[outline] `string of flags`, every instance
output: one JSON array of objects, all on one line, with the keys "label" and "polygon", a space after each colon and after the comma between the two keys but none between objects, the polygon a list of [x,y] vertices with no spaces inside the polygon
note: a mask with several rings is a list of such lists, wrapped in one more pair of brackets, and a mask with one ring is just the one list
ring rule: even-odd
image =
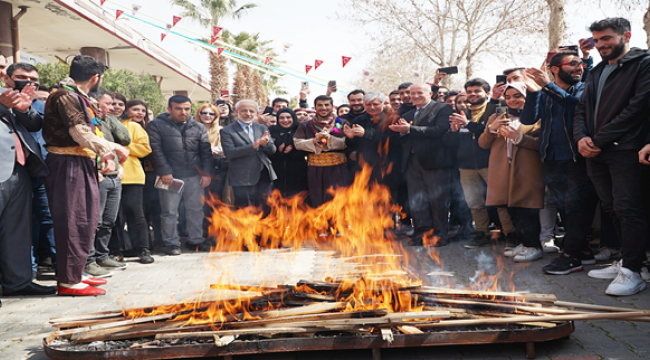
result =
[{"label": "string of flags", "polygon": [[[161,33],[160,39],[161,43],[169,33],[183,37],[191,41],[202,43],[200,40],[171,31],[181,20],[182,16],[172,15],[172,23],[166,23],[164,27],[165,31]],[[263,66],[284,73],[289,74],[286,70],[282,70],[269,65],[274,58],[262,55],[267,49],[264,47],[260,47],[258,56],[263,59]],[[214,51],[213,45],[221,38],[217,35],[224,29],[218,26],[213,26],[210,38],[210,50]],[[131,8],[132,12],[132,18],[157,27],[161,27],[145,20],[136,17],[142,8],[142,5],[132,4]],[[322,66],[324,61],[316,58],[314,65],[305,65],[305,74],[308,74],[312,69],[315,70]],[[126,12],[121,9],[115,9],[115,20],[119,20]],[[352,57],[346,56],[342,56],[342,69],[351,61]],[[261,65],[262,63],[243,56],[237,55],[240,59]],[[289,43],[283,43],[283,51],[286,53],[293,45]],[[216,52],[220,57],[225,50],[225,47],[217,47]],[[245,53],[253,54],[243,49],[238,48],[229,44],[224,44],[228,47],[231,47]],[[107,0],[99,0],[100,5],[103,7]],[[111,1],[109,3],[122,6]],[[236,55],[232,53],[226,52],[230,55]]]}]

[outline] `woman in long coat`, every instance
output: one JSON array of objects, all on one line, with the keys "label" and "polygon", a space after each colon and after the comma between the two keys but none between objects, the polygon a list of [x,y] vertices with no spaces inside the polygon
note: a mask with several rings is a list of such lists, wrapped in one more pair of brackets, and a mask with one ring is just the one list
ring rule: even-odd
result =
[{"label": "woman in long coat", "polygon": [[274,154],[269,156],[278,179],[274,180],[274,188],[279,190],[283,197],[289,197],[307,190],[307,172],[308,168],[306,159],[307,153],[303,151],[295,149],[293,138],[299,124],[297,117],[294,111],[288,108],[282,108],[277,112],[278,124],[269,127],[269,132],[278,150]]},{"label": "woman in long coat", "polygon": [[488,169],[488,187],[486,201],[486,206],[506,207],[514,223],[519,246],[505,251],[504,256],[513,257],[516,262],[527,262],[542,258],[541,244],[539,240],[540,227],[538,210],[544,208],[544,185],[542,173],[543,166],[538,151],[539,122],[533,125],[522,125],[519,121],[519,112],[525,104],[526,89],[523,83],[507,84],[504,94],[509,111],[500,115],[494,114],[489,119],[484,132],[480,137],[478,142],[480,147],[491,150]]}]

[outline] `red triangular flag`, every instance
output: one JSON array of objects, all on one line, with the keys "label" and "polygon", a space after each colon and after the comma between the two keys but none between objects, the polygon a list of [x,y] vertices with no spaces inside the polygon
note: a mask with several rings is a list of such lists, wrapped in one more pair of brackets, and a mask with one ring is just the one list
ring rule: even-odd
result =
[{"label": "red triangular flag", "polygon": [[217,50],[218,55],[221,55],[224,50],[224,48],[218,48],[218,52]]},{"label": "red triangular flag", "polygon": [[106,0],[100,0],[100,5],[103,6]]},{"label": "red triangular flag", "polygon": [[311,65],[307,65],[305,66],[306,72],[307,74],[312,68],[312,66]]},{"label": "red triangular flag", "polygon": [[319,66],[323,64],[323,61],[321,60],[315,60],[315,69],[318,69]]},{"label": "red triangular flag", "polygon": [[161,43],[163,41],[166,36],[166,33],[161,33]]},{"label": "red triangular flag", "polygon": [[221,37],[217,36],[212,36],[211,38],[210,45],[213,45],[214,43],[215,42]]},{"label": "red triangular flag", "polygon": [[342,55],[342,60],[343,66],[344,68],[351,59],[351,57],[343,56]]},{"label": "red triangular flag", "polygon": [[213,26],[213,36],[217,36],[218,34],[223,28],[217,26]]},{"label": "red triangular flag", "polygon": [[271,57],[266,57],[265,60],[264,64],[267,65],[274,59]]},{"label": "red triangular flag", "polygon": [[116,21],[124,12],[123,10],[116,10]]},{"label": "red triangular flag", "polygon": [[183,18],[178,16],[177,16],[173,16],[173,21],[172,26],[174,26]]}]

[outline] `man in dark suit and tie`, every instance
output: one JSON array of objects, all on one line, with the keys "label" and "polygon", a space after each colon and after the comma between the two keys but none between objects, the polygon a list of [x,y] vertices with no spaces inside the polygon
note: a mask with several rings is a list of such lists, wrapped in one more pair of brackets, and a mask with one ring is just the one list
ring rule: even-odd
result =
[{"label": "man in dark suit and tie", "polygon": [[42,177],[48,175],[48,169],[43,160],[39,145],[30,134],[41,129],[43,115],[31,106],[39,79],[38,70],[29,64],[17,63],[9,67],[3,77],[10,89],[0,89],[0,264],[2,296],[45,295],[56,293],[56,287],[41,286],[32,282],[31,249],[31,177]]},{"label": "man in dark suit and tie", "polygon": [[404,114],[397,123],[390,125],[390,129],[401,134],[403,143],[402,170],[406,175],[410,208],[415,227],[415,231],[409,244],[415,246],[423,246],[423,235],[432,236],[437,239],[427,243],[433,246],[443,246],[447,244],[448,236],[448,209],[450,185],[450,168],[452,164],[450,150],[442,139],[450,129],[449,116],[453,113],[450,105],[430,100],[432,96],[431,88],[426,84],[415,84],[410,87],[410,96],[413,104],[416,108]]},{"label": "man in dark suit and tie", "polygon": [[229,169],[228,176],[230,184],[233,188],[236,207],[257,206],[263,206],[273,187],[273,181],[277,178],[268,156],[276,152],[276,145],[270,140],[267,127],[253,121],[257,115],[258,105],[254,100],[240,100],[235,107],[235,112],[237,116],[237,121],[221,129],[221,142],[224,153],[229,162]]}]

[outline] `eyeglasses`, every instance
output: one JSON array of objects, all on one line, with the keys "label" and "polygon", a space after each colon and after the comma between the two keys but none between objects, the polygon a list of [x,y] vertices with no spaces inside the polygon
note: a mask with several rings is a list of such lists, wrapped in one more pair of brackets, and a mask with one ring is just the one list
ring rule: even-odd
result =
[{"label": "eyeglasses", "polygon": [[204,115],[215,116],[216,114],[212,112],[200,112],[201,115]]},{"label": "eyeglasses", "polygon": [[555,66],[564,66],[568,65],[572,67],[578,67],[578,66],[582,67],[586,67],[588,65],[586,64],[585,64],[581,61],[577,60],[573,60],[573,61],[562,63],[561,63]]}]

